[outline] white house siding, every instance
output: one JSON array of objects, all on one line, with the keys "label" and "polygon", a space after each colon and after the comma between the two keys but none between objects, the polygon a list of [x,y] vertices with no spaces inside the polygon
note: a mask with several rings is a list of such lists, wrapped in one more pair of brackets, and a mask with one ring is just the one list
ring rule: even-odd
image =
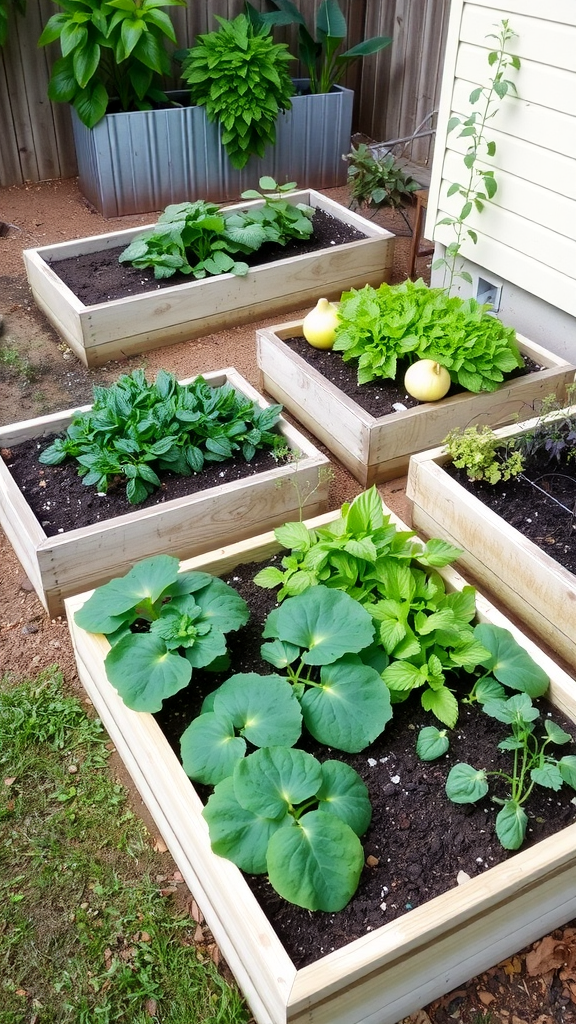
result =
[{"label": "white house siding", "polygon": [[[487,83],[491,73],[486,56],[498,43],[485,37],[491,32],[496,33],[504,17],[516,34],[508,48],[520,57],[521,68],[506,75],[517,85],[517,95],[511,92],[501,102],[495,117],[487,123],[486,138],[496,143],[496,156],[482,165],[494,170],[498,188],[495,199],[466,223],[478,233],[478,244],[464,238],[461,251],[473,280],[472,287],[458,279],[454,287],[463,295],[477,294],[478,276],[502,287],[499,315],[518,330],[562,355],[576,357],[576,0],[509,0],[497,6],[487,0],[452,1],[425,235],[436,240],[439,254],[454,237],[453,228],[435,225],[447,213],[457,216],[463,201],[457,196],[448,198],[446,194],[451,181],[465,182],[468,174],[461,159],[469,142],[458,137],[458,129],[447,135],[447,121],[454,113],[464,119],[470,112],[469,95],[473,88]],[[433,284],[442,284],[442,271],[433,272]]]}]

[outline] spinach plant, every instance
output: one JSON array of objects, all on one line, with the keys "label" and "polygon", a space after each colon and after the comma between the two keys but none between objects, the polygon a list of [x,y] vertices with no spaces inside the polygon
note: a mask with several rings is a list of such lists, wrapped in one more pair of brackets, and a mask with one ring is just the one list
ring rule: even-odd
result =
[{"label": "spinach plant", "polygon": [[354,770],[339,761],[328,760],[321,763],[304,750],[273,746],[256,750],[236,765],[232,774],[217,785],[203,812],[208,823],[213,851],[230,859],[248,873],[268,873],[270,883],[284,899],[310,910],[338,911],[346,905],[356,890],[364,862],[363,850],[358,837],[366,831],[372,816],[366,786]]},{"label": "spinach plant", "polygon": [[448,186],[447,197],[458,195],[464,202],[457,216],[449,215],[438,221],[438,225],[447,225],[454,229],[455,238],[446,248],[444,256],[433,262],[432,270],[444,268],[444,286],[450,291],[455,278],[459,277],[471,284],[473,279],[468,272],[456,266],[465,236],[469,238],[473,244],[477,243],[477,232],[466,225],[474,210],[481,213],[486,203],[494,199],[498,187],[493,169],[485,167],[486,158],[493,159],[496,153],[496,143],[486,138],[487,123],[495,117],[501,102],[509,92],[517,92],[514,82],[505,76],[509,69],[520,70],[520,59],[507,51],[507,47],[514,34],[507,19],[503,19],[498,27],[498,34],[491,33],[486,37],[497,41],[497,48],[488,54],[488,63],[494,74],[487,85],[475,87],[470,94],[469,101],[473,109],[465,119],[455,116],[450,117],[447,129],[448,133],[460,127],[459,138],[466,139],[468,146],[463,158],[466,175],[463,182],[453,182]]},{"label": "spinach plant", "polygon": [[334,350],[342,352],[344,361],[358,360],[358,384],[381,378],[396,378],[399,360],[411,362],[421,359],[430,359],[447,368],[453,382],[472,392],[495,391],[509,373],[525,365],[517,345],[514,329],[506,327],[488,312],[489,307],[471,299],[463,300],[456,296],[451,297],[441,288],[428,288],[422,280],[414,282],[408,280],[398,285],[381,284],[377,289],[369,286],[344,292],[341,298]]},{"label": "spinach plant", "polygon": [[221,124],[222,141],[233,167],[242,169],[253,154],[262,157],[267,146],[275,143],[275,125],[279,112],[291,109],[290,98],[295,91],[287,69],[292,58],[285,43],[275,44],[266,25],[256,25],[243,13],[231,21],[215,15],[221,29],[197,37],[195,46],[187,52],[183,62],[182,77],[189,84],[192,102],[204,106],[208,120]]},{"label": "spinach plant", "polygon": [[248,273],[249,265],[232,257],[236,254],[250,255],[266,243],[284,245],[293,238],[308,240],[313,233],[314,208],[304,203],[290,204],[284,196],[296,187],[293,181],[280,187],[270,176],[264,176],[258,181],[263,192],[247,189],[242,198],[265,200],[262,207],[228,212],[213,204],[200,200],[169,205],[160,216],[155,227],[138,235],[119,257],[120,262],[129,262],[137,268],[153,267],[156,279],[167,278],[176,273],[191,274],[198,279],[227,272],[241,277]]},{"label": "spinach plant", "polygon": [[350,188],[351,206],[366,206],[375,210],[388,206],[397,210],[413,199],[413,193],[421,187],[410,175],[406,175],[398,165],[392,153],[386,153],[380,157],[376,157],[370,147],[361,142],[345,157],[349,161],[348,170],[348,184]]},{"label": "spinach plant", "polygon": [[227,656],[226,634],[245,624],[249,616],[247,604],[235,590],[221,580],[203,572],[179,573],[179,560],[170,556],[158,555],[139,562],[124,576],[99,587],[75,614],[75,622],[86,631],[105,634],[111,646],[104,663],[107,676],[127,706],[136,711],[156,712],[161,709],[163,701],[189,684],[194,668],[222,668]]},{"label": "spinach plant", "polygon": [[380,36],[365,40],[345,51],[340,52],[348,31],[346,21],[337,0],[322,0],[317,11],[315,28],[316,39],[307,24],[304,16],[292,0],[273,0],[279,11],[261,14],[249,3],[245,4],[253,24],[281,25],[298,24],[298,56],[308,69],[311,93],[326,93],[339,83],[350,66],[359,59],[382,50],[391,44],[393,38]]},{"label": "spinach plant", "polygon": [[84,483],[102,493],[124,481],[129,503],[136,504],[146,499],[161,483],[158,473],[169,471],[181,475],[200,473],[207,462],[221,462],[238,455],[249,462],[258,449],[266,448],[280,451],[284,446],[283,438],[274,429],[280,416],[281,406],[271,405],[264,408],[238,393],[229,383],[213,388],[200,376],[187,385],[180,384],[173,375],[161,370],[152,384],[147,382],[143,370],[135,370],[109,387],[94,387],[94,403],[90,410],[75,414],[64,436],[55,440],[40,456],[40,462],[51,465],[58,464],[70,457],[76,460]]},{"label": "spinach plant", "polygon": [[162,77],[170,74],[171,62],[165,47],[166,40],[176,43],[175,32],[169,16],[159,8],[170,6],[185,6],[185,0],[54,0],[64,11],[50,17],[37,44],[42,47],[59,39],[63,56],[53,64],[48,91],[49,98],[54,101],[72,103],[82,123],[91,129],[105,116],[111,100],[117,99],[122,111],[151,109],[154,104],[169,102],[161,87]]},{"label": "spinach plant", "polygon": [[536,723],[541,715],[526,692],[507,698],[493,698],[483,703],[483,711],[492,718],[509,726],[511,733],[498,743],[498,749],[512,752],[512,766],[509,772],[501,770],[476,769],[464,762],[453,765],[446,782],[446,794],[455,803],[475,803],[489,793],[489,778],[504,783],[507,793],[505,798],[492,794],[492,801],[501,806],[496,818],[496,833],[503,847],[512,850],[518,849],[524,842],[528,821],[524,807],[535,786],[540,785],[556,793],[566,783],[576,790],[576,756],[566,755],[558,759],[548,751],[549,746],[564,746],[573,738],[550,719],[544,721],[544,733],[536,734]]},{"label": "spinach plant", "polygon": [[498,438],[493,430],[487,424],[480,428],[477,424],[470,427],[451,430],[443,442],[455,466],[466,470],[468,479],[472,481],[484,481],[494,485],[501,481],[506,481],[520,474],[524,468],[524,459],[521,452],[515,450],[514,438],[507,441]]}]

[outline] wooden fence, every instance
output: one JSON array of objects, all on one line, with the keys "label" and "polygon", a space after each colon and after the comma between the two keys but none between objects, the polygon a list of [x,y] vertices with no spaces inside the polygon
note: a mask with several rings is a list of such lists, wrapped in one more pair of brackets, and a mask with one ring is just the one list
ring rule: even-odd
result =
[{"label": "wooden fence", "polygon": [[[392,46],[355,64],[344,83],[355,90],[354,130],[380,142],[411,136],[422,124],[425,131],[433,127],[438,100],[450,0],[340,0],[349,28],[347,48],[373,35],[393,36]],[[65,104],[52,104],[46,96],[51,64],[60,56],[59,43],[39,49],[36,43],[49,17],[59,9],[53,0],[29,0],[26,19],[15,14],[10,22],[8,42],[0,53],[0,186],[76,176],[77,170],[69,107]],[[180,48],[192,44],[196,35],[217,28],[213,15],[233,17],[243,10],[243,0],[190,0],[186,8],[170,8]],[[425,135],[411,144],[410,158],[423,166],[430,161],[433,136]],[[318,0],[300,0],[299,9],[312,24]],[[292,44],[296,34],[288,28],[281,37]],[[255,6],[267,10],[272,8],[263,0],[256,0]],[[294,65],[295,77],[299,69]]]}]

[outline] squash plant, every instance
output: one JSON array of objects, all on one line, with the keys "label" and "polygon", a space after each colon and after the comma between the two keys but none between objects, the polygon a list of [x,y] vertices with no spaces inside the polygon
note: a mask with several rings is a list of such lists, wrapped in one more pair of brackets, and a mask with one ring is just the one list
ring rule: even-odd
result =
[{"label": "squash plant", "polygon": [[39,461],[49,465],[60,464],[68,458],[75,459],[84,484],[103,493],[125,481],[127,498],[132,505],[144,501],[161,483],[158,473],[167,471],[186,476],[201,472],[207,462],[222,462],[238,455],[249,463],[258,449],[267,449],[280,453],[286,447],[283,438],[274,430],[281,412],[281,405],[271,405],[264,408],[237,392],[229,383],[213,388],[200,376],[187,385],[180,384],[172,374],[161,369],[153,383],[147,382],[143,370],[137,369],[109,387],[94,387],[94,404],[88,411],[76,413],[66,431],[41,453]]}]

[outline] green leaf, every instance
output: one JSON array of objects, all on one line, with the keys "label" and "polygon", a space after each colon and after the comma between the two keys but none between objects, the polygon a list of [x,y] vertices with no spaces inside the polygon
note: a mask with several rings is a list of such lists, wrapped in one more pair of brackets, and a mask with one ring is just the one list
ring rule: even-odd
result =
[{"label": "green leaf", "polygon": [[449,739],[445,730],[439,730],[433,726],[428,726],[420,729],[417,740],[416,751],[419,758],[424,761],[432,761],[442,756],[449,748]]},{"label": "green leaf", "polygon": [[243,807],[265,818],[282,818],[290,808],[298,805],[314,796],[322,784],[322,767],[315,758],[303,750],[278,746],[259,749],[238,763],[234,771],[234,783],[236,798]]},{"label": "green leaf", "polygon": [[75,623],[87,631],[98,633],[106,633],[113,632],[117,625],[117,618],[133,608],[145,603],[154,604],[161,596],[167,587],[175,581],[178,574],[179,560],[171,556],[159,555],[138,562],[124,577],[114,579],[96,590],[82,607],[75,615]]},{"label": "green leaf", "polygon": [[557,745],[563,745],[572,741],[572,736],[564,730],[556,723],[550,719],[545,719],[545,726],[546,732],[551,742]]},{"label": "green leaf", "polygon": [[475,688],[475,696],[479,703],[484,704],[488,701],[493,700],[502,700],[505,696],[505,691],[501,684],[491,677],[485,677],[479,681]]},{"label": "green leaf", "polygon": [[235,733],[232,717],[221,713],[207,712],[194,719],[182,734],[180,744],[182,763],[185,772],[190,778],[207,785],[216,785],[224,779],[232,774],[236,763],[245,756],[247,744],[243,738]]},{"label": "green leaf", "polygon": [[486,772],[482,769],[478,770],[467,764],[460,762],[452,767],[446,780],[446,793],[449,799],[456,803],[473,803],[483,798],[488,792],[489,787],[486,778]]},{"label": "green leaf", "polygon": [[374,635],[374,629],[371,616],[358,602],[345,593],[322,586],[317,586],[287,600],[278,608],[274,618],[275,634],[280,638],[307,650],[302,659],[304,663],[312,665],[324,665],[335,661],[345,654],[357,652],[370,645]]},{"label": "green leaf", "polygon": [[307,813],[290,827],[275,832],[270,838],[267,854],[267,866],[271,884],[284,899],[309,910],[321,910],[327,912],[338,912],[347,904],[357,888],[364,862],[363,851],[359,839],[350,827],[333,814],[318,810]]},{"label": "green leaf", "polygon": [[296,660],[300,655],[301,649],[297,646],[284,641],[275,640],[261,646],[261,654],[264,659],[273,665],[278,668],[285,668]]},{"label": "green leaf", "polygon": [[546,762],[539,767],[535,767],[531,769],[530,776],[533,782],[544,787],[558,792],[562,787],[564,781],[561,772],[556,764],[550,762]]},{"label": "green leaf", "polygon": [[496,833],[501,844],[505,849],[512,850],[519,849],[524,841],[528,822],[528,818],[522,807],[515,800],[508,800],[499,812],[496,819]]},{"label": "green leaf", "polygon": [[322,762],[322,784],[316,795],[319,802],[319,809],[334,814],[348,825],[359,837],[365,833],[371,821],[372,811],[367,788],[357,772],[344,762],[332,760]]},{"label": "green leaf", "polygon": [[273,745],[291,747],[300,737],[302,725],[301,708],[291,685],[284,677],[274,674],[261,676],[256,673],[237,673],[224,682],[214,696],[214,711],[231,718],[233,724],[252,745],[259,747]]},{"label": "green leaf", "polygon": [[566,755],[558,761],[558,767],[564,782],[571,786],[571,788],[576,789],[576,756],[572,755]]},{"label": "green leaf", "polygon": [[492,653],[483,663],[499,681],[510,688],[523,691],[533,698],[541,696],[547,691],[549,684],[548,676],[544,671],[520,645],[508,630],[491,624],[482,623],[475,626],[474,633],[478,640]]},{"label": "green leaf", "polygon": [[421,698],[422,707],[427,711],[431,711],[435,717],[449,728],[454,728],[458,718],[458,703],[456,698],[452,692],[444,685],[436,689],[428,689],[423,692]]},{"label": "green leaf", "polygon": [[150,634],[129,634],[109,650],[104,663],[106,673],[110,682],[117,690],[125,704],[134,711],[157,712],[161,710],[163,701],[188,685],[192,674],[192,668],[188,661],[175,652],[167,651],[166,646],[161,640]]},{"label": "green leaf", "polygon": [[439,567],[445,566],[457,560],[463,554],[462,549],[456,547],[445,541],[438,538],[431,538],[424,546],[423,551],[417,555],[419,562],[424,565]]},{"label": "green leaf", "polygon": [[365,748],[381,733],[392,716],[389,692],[380,675],[373,669],[363,664],[358,656],[351,655],[342,658],[332,664],[321,667],[320,683],[306,689],[301,700],[302,711],[305,724],[310,733],[320,742],[332,747],[349,752],[356,752]]},{"label": "green leaf", "polygon": [[266,819],[241,806],[236,799],[233,779],[229,777],[218,784],[209,799],[202,813],[208,824],[212,850],[218,855],[230,859],[243,871],[256,874],[265,873],[267,869],[266,855],[270,839],[273,833],[287,824],[291,824],[293,819],[287,815],[282,819]]}]

